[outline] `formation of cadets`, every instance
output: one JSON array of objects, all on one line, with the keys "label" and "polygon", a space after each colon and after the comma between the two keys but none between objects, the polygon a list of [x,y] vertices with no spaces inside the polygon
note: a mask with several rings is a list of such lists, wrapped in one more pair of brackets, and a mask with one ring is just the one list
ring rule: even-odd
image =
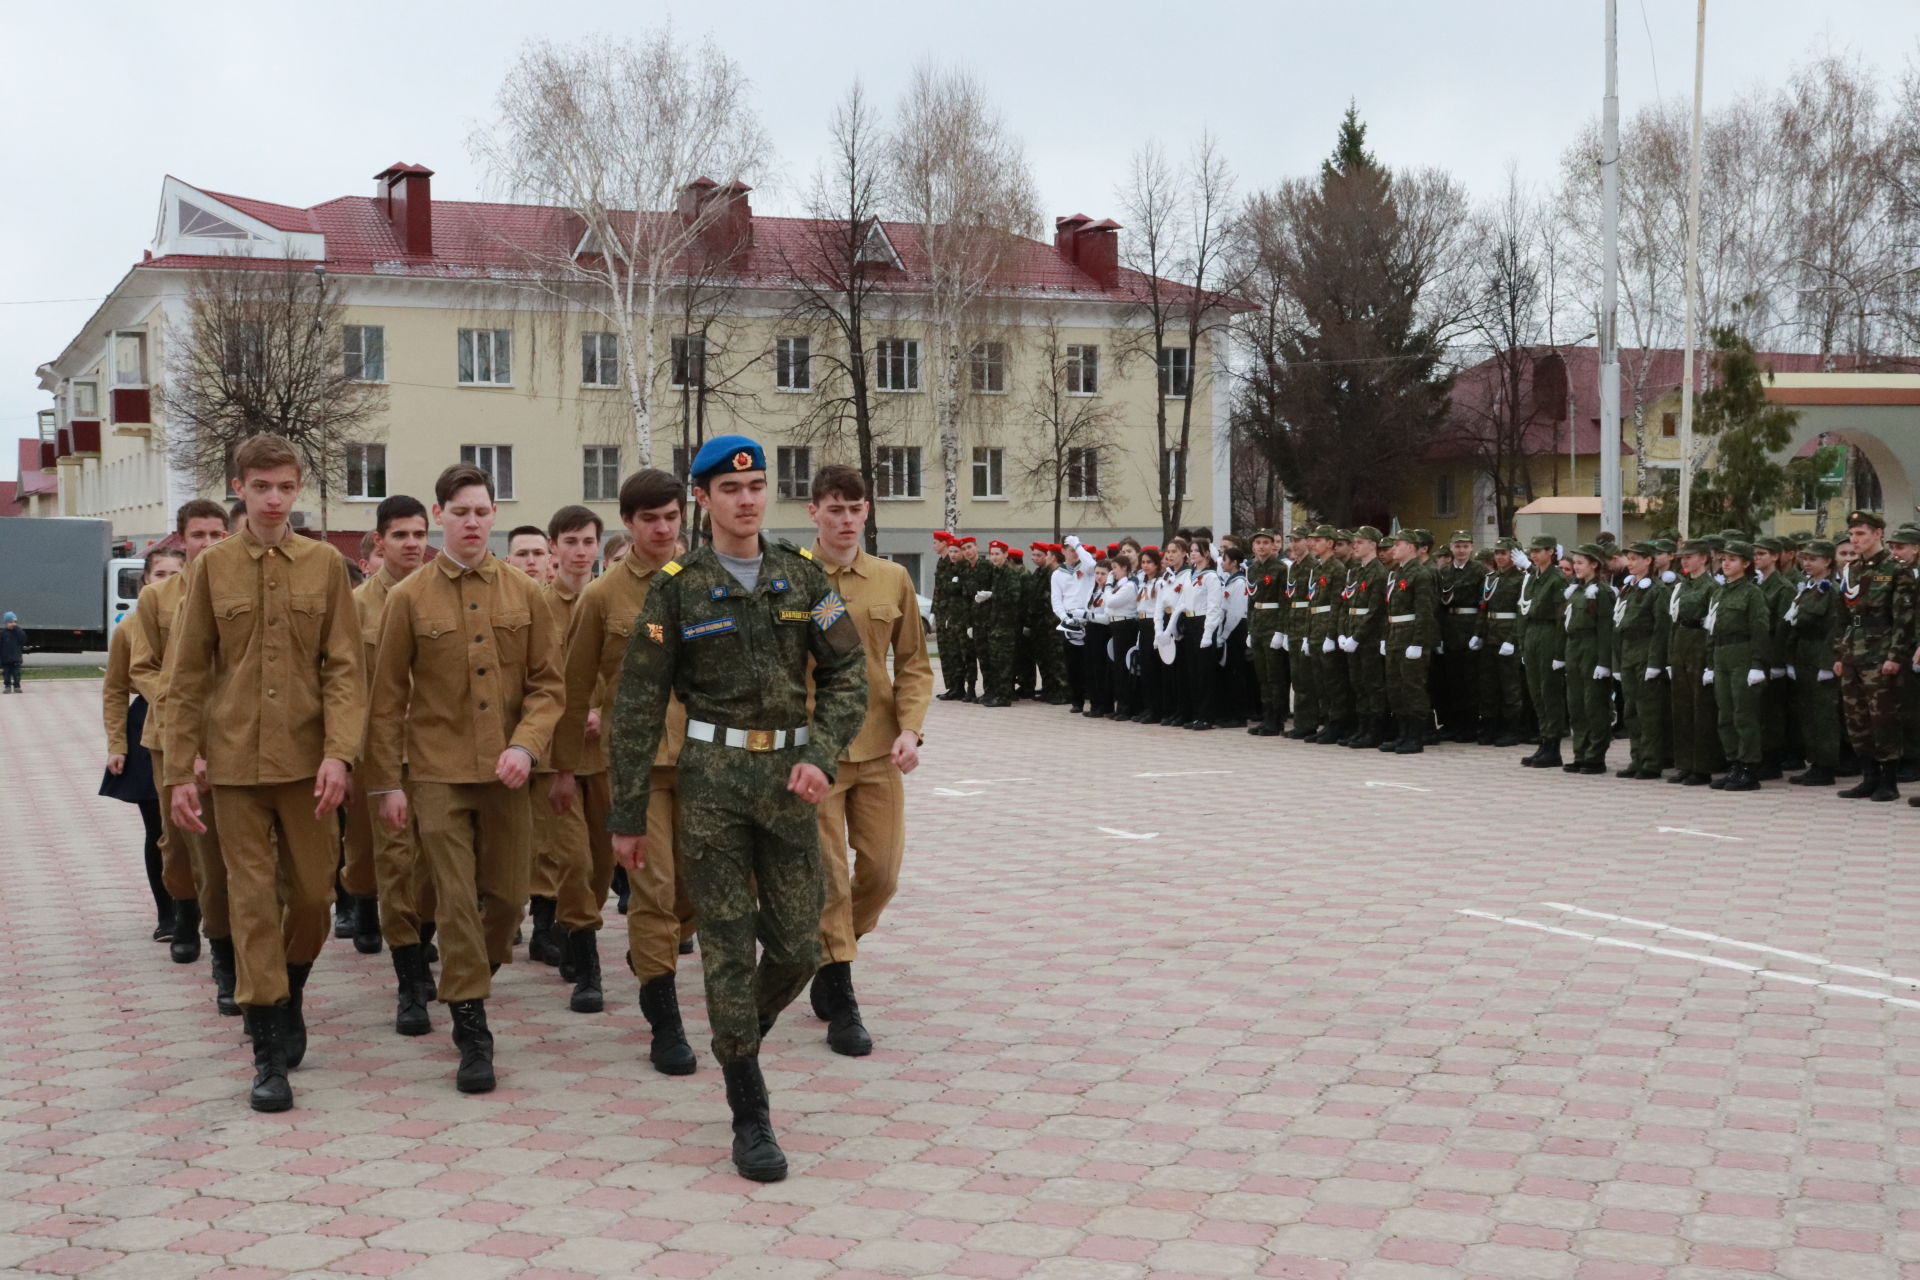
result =
[{"label": "formation of cadets", "polygon": [[941,533],[934,604],[947,697],[995,708],[1029,695],[1083,714],[1198,730],[1244,726],[1251,735],[1414,755],[1441,741],[1533,750],[1520,765],[1604,775],[1615,740],[1625,739],[1626,758],[1614,777],[1743,792],[1777,779],[1812,788],[1856,778],[1839,796],[1885,802],[1899,798],[1899,782],[1920,780],[1920,523],[1888,528],[1879,512],[1853,511],[1839,542],[1804,535],[1754,538],[1739,529],[1684,541],[1589,542],[1567,550],[1548,536],[1481,547],[1464,531],[1436,550],[1430,531],[1295,526],[1283,541],[1272,529],[1216,540],[1208,529],[1185,530],[1165,546],[1033,543],[1029,569],[1019,549]]},{"label": "formation of cadets", "polygon": [[[628,477],[619,493],[622,534],[604,541],[600,518],[584,506],[563,508],[546,529],[514,529],[505,561],[488,550],[497,510],[489,475],[468,465],[448,467],[428,502],[394,495],[379,503],[359,585],[344,555],[287,527],[304,482],[297,454],[277,436],[254,436],[235,451],[236,511],[202,498],[179,508],[174,536],[148,555],[148,586],[113,640],[102,710],[109,747],[106,793],[143,803],[159,928],[175,963],[194,963],[206,938],[216,1010],[244,1018],[255,1070],[248,1103],[262,1112],[292,1107],[291,1072],[309,1056],[303,992],[331,928],[364,952],[391,952],[396,1034],[428,1034],[437,1000],[450,1019],[458,1090],[486,1093],[497,1079],[485,1005],[531,911],[528,958],[559,968],[570,1009],[599,1014],[607,1006],[598,935],[616,869],[624,876],[625,953],[659,1073],[687,1076],[699,1066],[680,1017],[675,967],[698,933],[713,1041],[734,1119],[734,1164],[744,1176],[770,1182],[786,1175],[757,1058],[761,1039],[803,990],[836,1052],[861,1057],[874,1047],[854,994],[852,963],[897,887],[904,844],[904,774],[916,766],[933,679],[911,581],[904,569],[861,550],[869,497],[857,469],[830,465],[814,479],[810,550],[762,536],[768,489],[761,446],[739,435],[708,440],[689,471],[712,541],[688,555],[681,528],[685,481],[651,468]],[[353,904],[337,924],[328,917],[339,884]]]}]

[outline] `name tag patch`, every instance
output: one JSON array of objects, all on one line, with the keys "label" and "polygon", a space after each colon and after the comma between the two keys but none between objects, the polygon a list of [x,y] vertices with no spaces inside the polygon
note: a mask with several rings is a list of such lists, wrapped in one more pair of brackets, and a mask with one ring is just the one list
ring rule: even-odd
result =
[{"label": "name tag patch", "polygon": [[778,614],[779,621],[783,623],[805,623],[811,620],[812,615],[808,610],[800,609],[781,609]]},{"label": "name tag patch", "polygon": [[681,635],[683,640],[692,640],[716,635],[732,633],[737,630],[735,621],[730,615],[705,622],[683,626]]}]

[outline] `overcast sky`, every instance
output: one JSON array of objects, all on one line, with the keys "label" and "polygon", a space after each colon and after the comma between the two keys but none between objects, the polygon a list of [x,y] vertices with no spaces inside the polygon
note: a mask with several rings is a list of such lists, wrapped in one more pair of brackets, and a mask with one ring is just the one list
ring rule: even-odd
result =
[{"label": "overcast sky", "polygon": [[[398,159],[434,168],[436,198],[473,198],[483,184],[465,145],[522,40],[636,31],[670,16],[687,37],[711,34],[747,71],[780,156],[784,182],[756,195],[756,209],[787,213],[822,149],[829,109],[856,76],[888,107],[915,61],[928,57],[968,67],[984,82],[1027,149],[1046,214],[1112,215],[1130,152],[1151,136],[1177,155],[1205,128],[1217,132],[1245,190],[1312,169],[1326,152],[1348,99],[1359,105],[1375,153],[1388,164],[1444,166],[1481,196],[1497,190],[1509,161],[1531,182],[1551,181],[1562,148],[1600,106],[1604,0],[1348,0],[1340,4],[1247,0],[1192,6],[1135,0],[1063,4],[992,0],[928,7],[756,0],[582,6],[471,0],[458,4],[341,0],[322,5],[246,4],[212,8],[114,3],[9,6],[0,26],[0,169],[13,175],[0,224],[0,440],[32,435],[45,399],[33,369],[54,356],[150,242],[162,177],[304,207],[343,194],[372,194],[372,175]],[[1828,50],[1856,56],[1891,82],[1920,42],[1920,2],[1903,0],[1715,0],[1709,20],[1706,78],[1709,104],[1785,78],[1797,61]],[[1622,114],[1654,98],[1691,92],[1693,0],[1619,0]],[[13,478],[9,448],[0,477]]]}]

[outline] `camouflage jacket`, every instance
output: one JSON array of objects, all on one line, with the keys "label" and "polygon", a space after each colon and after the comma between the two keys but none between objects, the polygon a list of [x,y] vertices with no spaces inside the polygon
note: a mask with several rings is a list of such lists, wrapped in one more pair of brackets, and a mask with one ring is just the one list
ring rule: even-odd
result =
[{"label": "camouflage jacket", "polygon": [[[1287,565],[1277,556],[1251,562],[1247,568],[1247,582],[1252,588],[1249,614],[1250,634],[1257,641],[1263,641],[1284,626],[1287,609]],[[1275,608],[1261,608],[1260,605],[1275,605]]]},{"label": "camouflage jacket", "polygon": [[1785,661],[1796,668],[1797,680],[1818,681],[1818,670],[1831,667],[1837,658],[1837,642],[1846,621],[1837,588],[1829,577],[1816,580],[1804,579],[1797,585],[1795,594],[1781,620],[1785,642]]},{"label": "camouflage jacket", "polygon": [[[621,670],[614,704],[611,755],[613,802],[606,829],[618,833],[644,834],[652,769],[670,692],[677,693],[691,720],[742,730],[787,730],[811,723],[810,741],[793,757],[781,756],[782,771],[792,762],[813,764],[832,779],[837,762],[862,725],[868,707],[864,648],[842,601],[807,551],[762,537],[763,562],[755,589],[749,593],[723,566],[709,545],[661,568],[635,623]],[[809,718],[808,658],[813,660],[814,707]]]},{"label": "camouflage jacket", "polygon": [[1349,563],[1343,594],[1343,633],[1366,645],[1375,645],[1385,634],[1385,589],[1389,573],[1387,566],[1376,558],[1363,564],[1356,560]]},{"label": "camouflage jacket", "polygon": [[1871,557],[1845,566],[1838,581],[1847,619],[1839,641],[1840,657],[1854,665],[1875,665],[1892,659],[1906,665],[1913,647],[1915,584],[1913,574],[1884,549]]},{"label": "camouflage jacket", "polygon": [[1497,652],[1500,644],[1518,642],[1521,621],[1519,611],[1523,571],[1516,568],[1484,574],[1481,586],[1479,627],[1483,642]]}]

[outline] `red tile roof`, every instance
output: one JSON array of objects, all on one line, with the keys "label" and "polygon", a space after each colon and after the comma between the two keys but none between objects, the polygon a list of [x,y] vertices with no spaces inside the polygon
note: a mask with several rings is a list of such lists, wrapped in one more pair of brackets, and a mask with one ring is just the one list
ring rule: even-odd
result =
[{"label": "red tile roof", "polygon": [[16,498],[21,499],[39,493],[55,493],[58,489],[58,476],[42,470],[40,442],[36,439],[18,441],[18,464]]},{"label": "red tile roof", "polygon": [[0,481],[0,518],[25,515],[25,509],[16,499],[16,481]]}]

